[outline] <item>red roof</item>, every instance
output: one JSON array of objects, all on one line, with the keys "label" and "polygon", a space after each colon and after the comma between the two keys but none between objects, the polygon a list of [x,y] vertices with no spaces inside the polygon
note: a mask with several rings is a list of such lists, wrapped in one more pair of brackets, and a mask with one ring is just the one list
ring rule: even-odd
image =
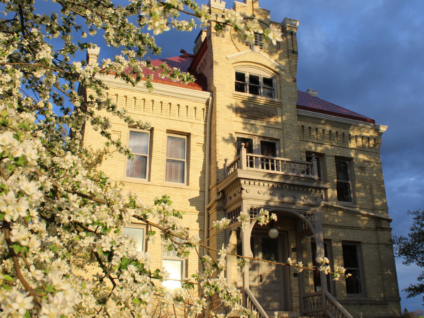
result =
[{"label": "red roof", "polygon": [[[188,72],[188,70],[195,58],[195,56],[187,53],[183,50],[181,50],[182,55],[180,56],[173,57],[161,59],[152,60],[151,62],[153,66],[159,66],[164,62],[171,68],[179,68],[183,72]],[[174,82],[167,78],[161,78],[160,76],[161,70],[159,69],[154,75],[152,82],[160,83],[175,86],[198,90],[202,90],[206,91],[206,84],[202,77],[198,77],[194,83],[184,84],[180,82]],[[150,74],[151,74],[151,71],[145,71]]]},{"label": "red roof", "polygon": [[[310,95],[304,92],[298,91],[298,95],[297,108],[309,111],[331,115],[370,123],[374,123],[376,122],[372,119],[316,97]],[[180,69],[183,72],[190,72],[190,67],[193,63],[194,69],[199,62],[201,57],[206,49],[206,42],[205,40],[197,56],[187,53],[183,50],[181,50],[182,55],[174,57],[153,60],[151,61],[154,66],[160,66],[164,61],[171,68],[175,67]],[[206,91],[206,78],[202,75],[190,73],[198,77],[194,83],[184,84],[180,82],[173,82],[172,80],[165,78],[163,79],[159,77],[160,71],[159,69],[154,75],[152,82],[160,83],[175,86],[185,87],[186,88]]]},{"label": "red roof", "polygon": [[371,123],[375,123],[375,120],[372,119],[354,112],[347,109],[321,99],[317,97],[312,96],[304,92],[298,91],[298,95],[297,108],[309,111],[321,113],[335,116],[340,117],[352,119]]}]

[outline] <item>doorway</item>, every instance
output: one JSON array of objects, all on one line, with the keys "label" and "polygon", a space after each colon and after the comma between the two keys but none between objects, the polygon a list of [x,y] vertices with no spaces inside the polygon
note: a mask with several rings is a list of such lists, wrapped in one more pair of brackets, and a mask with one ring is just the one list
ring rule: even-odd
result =
[{"label": "doorway", "polygon": [[[252,260],[250,263],[249,273],[250,281],[250,289],[265,311],[286,311],[290,310],[290,301],[289,272],[288,267],[260,261]],[[287,232],[280,232],[278,237],[275,240],[264,234],[252,234],[251,241],[252,252],[255,258],[276,262],[285,263],[288,258],[288,249]]]}]

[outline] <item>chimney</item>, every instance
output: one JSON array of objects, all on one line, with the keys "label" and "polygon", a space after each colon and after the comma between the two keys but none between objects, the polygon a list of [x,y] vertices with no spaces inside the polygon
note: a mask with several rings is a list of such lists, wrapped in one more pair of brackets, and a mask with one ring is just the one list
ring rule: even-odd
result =
[{"label": "chimney", "polygon": [[100,47],[95,46],[97,47],[87,49],[87,64],[90,65],[96,63],[98,59],[100,51]]},{"label": "chimney", "polygon": [[318,91],[313,89],[309,89],[305,92],[308,94],[314,97],[318,97]]}]

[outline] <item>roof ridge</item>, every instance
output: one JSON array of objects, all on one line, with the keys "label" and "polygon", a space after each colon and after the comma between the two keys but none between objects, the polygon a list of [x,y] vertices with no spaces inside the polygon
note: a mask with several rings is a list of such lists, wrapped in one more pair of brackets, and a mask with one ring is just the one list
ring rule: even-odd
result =
[{"label": "roof ridge", "polygon": [[363,115],[351,110],[346,108],[342,106],[337,105],[331,102],[324,100],[321,98],[314,96],[307,94],[309,93],[307,93],[299,90],[297,91],[305,94],[306,94],[312,98],[314,98],[318,99],[322,101],[330,104],[343,109],[348,111],[352,113],[354,113],[362,117],[364,117],[368,118],[367,116]]},{"label": "roof ridge", "polygon": [[375,120],[351,110],[333,103],[311,95],[305,92],[298,90],[298,99],[296,104],[297,108],[320,113],[323,113],[335,116],[349,118],[366,122],[375,123]]}]

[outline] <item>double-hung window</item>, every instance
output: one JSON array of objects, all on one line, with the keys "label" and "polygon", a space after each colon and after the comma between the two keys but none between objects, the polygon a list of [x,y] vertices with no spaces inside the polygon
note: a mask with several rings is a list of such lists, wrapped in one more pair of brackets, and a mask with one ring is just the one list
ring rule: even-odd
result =
[{"label": "double-hung window", "polygon": [[145,132],[134,131],[130,131],[129,138],[129,147],[134,155],[135,156],[133,160],[128,159],[127,163],[126,176],[133,178],[147,179],[148,172],[149,154],[149,133]]},{"label": "double-hung window", "polygon": [[139,251],[144,251],[145,249],[145,227],[140,225],[135,224],[131,224],[124,227],[123,232],[124,235],[131,237],[136,241],[136,249]]},{"label": "double-hung window", "polygon": [[166,172],[165,181],[169,182],[180,183],[184,184],[187,183],[187,139],[185,136],[169,135],[167,137],[166,162]]},{"label": "double-hung window", "polygon": [[248,93],[254,95],[262,96],[272,98],[276,97],[275,91],[275,87],[274,78],[263,75],[258,74],[254,74],[247,72],[235,71],[235,91],[237,92]]},{"label": "double-hung window", "polygon": [[350,173],[349,168],[349,161],[343,160],[336,160],[337,187],[337,195],[338,201],[345,202],[352,202],[352,186]]},{"label": "double-hung window", "polygon": [[[182,281],[184,277],[185,267],[185,261],[177,256],[177,252],[175,249],[171,251],[167,250],[163,250],[163,256],[162,265],[165,270],[169,273],[169,280],[165,280],[162,285],[170,289],[177,288],[182,288]],[[173,239],[180,242],[183,240],[176,238]]]},{"label": "double-hung window", "polygon": [[363,294],[362,279],[360,259],[360,244],[356,243],[343,242],[343,254],[344,266],[346,270],[346,274],[351,274],[351,276],[346,279],[346,290],[347,294],[352,295],[356,295]]}]

